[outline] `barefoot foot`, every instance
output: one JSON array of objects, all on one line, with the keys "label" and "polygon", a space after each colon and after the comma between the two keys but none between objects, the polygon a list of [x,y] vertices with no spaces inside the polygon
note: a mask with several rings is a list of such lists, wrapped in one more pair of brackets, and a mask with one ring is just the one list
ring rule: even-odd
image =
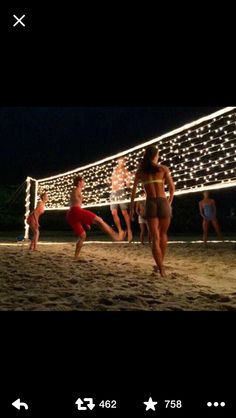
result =
[{"label": "barefoot foot", "polygon": [[133,239],[133,235],[131,230],[129,231],[128,232],[128,240],[130,243]]},{"label": "barefoot foot", "polygon": [[164,266],[160,269],[159,268],[159,267],[155,265],[154,267],[153,265],[154,272],[159,273],[161,277],[165,277],[167,276]]},{"label": "barefoot foot", "polygon": [[118,241],[124,241],[126,237],[127,231],[123,231],[123,230],[119,232],[118,235]]},{"label": "barefoot foot", "polygon": [[161,277],[166,277],[167,276],[164,266],[160,269],[160,273]]}]

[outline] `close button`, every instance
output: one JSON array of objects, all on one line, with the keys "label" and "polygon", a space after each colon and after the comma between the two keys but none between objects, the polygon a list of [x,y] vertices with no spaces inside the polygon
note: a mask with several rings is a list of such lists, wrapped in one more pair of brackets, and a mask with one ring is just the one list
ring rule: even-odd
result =
[{"label": "close button", "polygon": [[24,17],[25,19],[25,14],[23,15],[19,18],[14,14],[13,16],[16,20],[16,21],[13,25],[13,27],[18,26],[16,25],[21,24],[24,28],[25,26],[25,25],[23,21]]}]

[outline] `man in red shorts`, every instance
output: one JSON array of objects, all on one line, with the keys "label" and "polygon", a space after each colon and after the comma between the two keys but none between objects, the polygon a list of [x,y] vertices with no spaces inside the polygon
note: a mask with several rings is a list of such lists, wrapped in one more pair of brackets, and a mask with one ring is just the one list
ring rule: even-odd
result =
[{"label": "man in red shorts", "polygon": [[77,176],[74,180],[74,187],[71,194],[70,201],[70,208],[66,215],[67,221],[73,230],[74,230],[75,234],[79,236],[79,240],[76,245],[75,256],[77,259],[81,249],[86,238],[86,233],[84,229],[84,225],[88,229],[90,229],[92,224],[96,224],[107,234],[115,241],[120,241],[124,239],[126,235],[126,231],[121,231],[120,233],[116,233],[103,219],[92,212],[81,208],[83,199],[82,194],[82,189],[84,188],[85,182],[81,176]]}]

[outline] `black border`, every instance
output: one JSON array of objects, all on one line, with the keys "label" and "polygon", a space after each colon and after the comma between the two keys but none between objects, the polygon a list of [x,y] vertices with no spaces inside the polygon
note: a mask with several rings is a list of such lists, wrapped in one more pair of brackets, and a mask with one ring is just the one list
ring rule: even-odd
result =
[{"label": "black border", "polygon": [[[76,388],[79,380],[87,388],[103,389],[147,394],[149,390],[163,392],[163,387],[170,392],[192,397],[193,393],[217,395],[235,399],[230,377],[235,375],[234,344],[235,314],[227,312],[188,312],[180,313],[154,312],[100,313],[96,312],[38,313],[0,312],[1,332],[2,383],[9,391],[23,386],[23,391],[38,392],[43,384],[47,389],[61,383],[64,393],[71,397],[72,387]],[[171,33],[168,29],[164,32],[152,30],[145,34],[146,27],[141,27],[141,33],[133,32],[130,20],[118,31],[111,32],[113,18],[109,22],[109,34],[103,31],[85,32],[86,25],[77,26],[74,31],[70,18],[62,29],[59,24],[56,29],[51,24],[52,13],[47,5],[47,20],[41,28],[40,11],[30,8],[34,27],[26,33],[16,33],[9,29],[8,24],[2,26],[5,36],[1,75],[2,83],[1,104],[5,106],[145,106],[226,106],[235,105],[236,95],[234,79],[232,71],[221,58],[215,59],[219,47],[218,43],[204,48],[203,42],[196,51],[194,40],[186,40],[189,32],[179,41],[177,32]],[[126,25],[131,31],[130,39]]]}]

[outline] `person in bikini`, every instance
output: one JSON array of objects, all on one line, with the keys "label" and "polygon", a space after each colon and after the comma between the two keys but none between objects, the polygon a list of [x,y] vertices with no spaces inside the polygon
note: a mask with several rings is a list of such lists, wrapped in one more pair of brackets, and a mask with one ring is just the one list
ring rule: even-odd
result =
[{"label": "person in bikini", "polygon": [[74,180],[74,186],[70,198],[70,208],[66,215],[66,218],[68,223],[79,238],[79,239],[76,245],[75,254],[75,258],[78,258],[83,244],[86,239],[86,233],[84,227],[90,230],[92,225],[95,224],[99,226],[101,230],[102,230],[107,234],[115,241],[120,241],[125,239],[126,233],[127,232],[123,231],[117,233],[100,217],[94,213],[81,207],[83,199],[82,190],[85,186],[85,182],[81,176],[77,176]]},{"label": "person in bikini", "polygon": [[[146,217],[148,224],[152,242],[152,253],[156,264],[155,268],[163,278],[166,274],[163,262],[165,255],[168,240],[167,233],[170,224],[171,216],[171,205],[173,200],[175,189],[174,183],[168,167],[160,164],[158,164],[159,152],[155,146],[149,146],[145,151],[144,156],[136,173],[131,198],[131,219],[133,219],[134,213],[134,198],[135,200],[137,186],[140,181],[143,185],[146,193]],[[169,199],[167,199],[165,192],[165,182],[168,186],[169,190]]]},{"label": "person in bikini", "polygon": [[216,209],[215,200],[210,198],[209,192],[205,191],[203,194],[204,198],[199,203],[199,207],[200,215],[202,216],[203,220],[202,224],[203,232],[203,238],[204,244],[206,244],[208,239],[208,234],[209,224],[211,223],[216,232],[217,235],[220,240],[224,239],[223,238],[220,229],[218,221],[216,217]]},{"label": "person in bikini", "polygon": [[40,228],[39,221],[39,217],[44,213],[45,209],[45,205],[48,200],[48,196],[46,192],[45,192],[40,195],[40,200],[36,207],[30,214],[26,220],[31,229],[33,233],[33,236],[29,249],[33,251],[36,251],[36,247],[38,242],[39,236],[39,226]]}]

